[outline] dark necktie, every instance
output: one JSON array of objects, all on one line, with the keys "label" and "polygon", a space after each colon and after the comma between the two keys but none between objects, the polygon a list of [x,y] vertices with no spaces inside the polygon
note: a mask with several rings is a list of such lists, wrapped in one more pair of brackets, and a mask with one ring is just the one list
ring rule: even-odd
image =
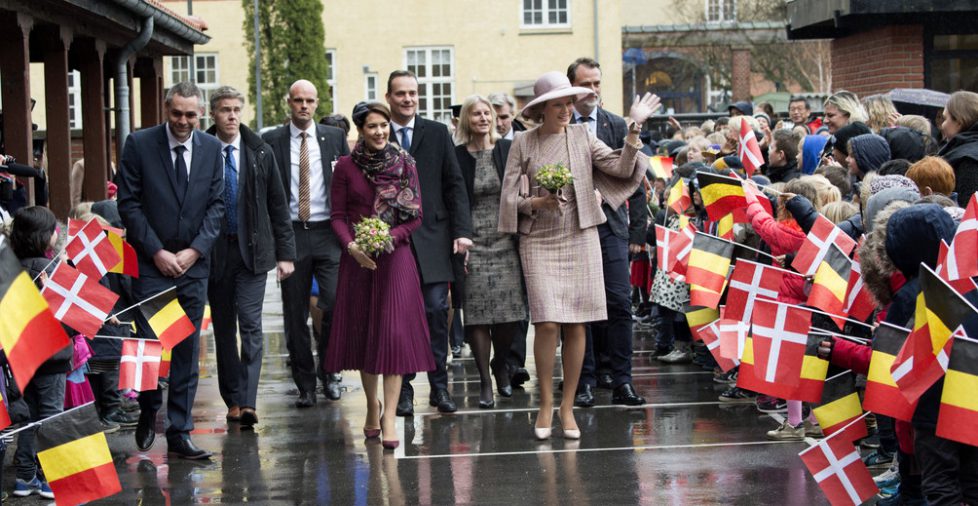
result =
[{"label": "dark necktie", "polygon": [[188,182],[188,169],[183,154],[188,149],[184,146],[180,145],[173,148],[176,153],[176,158],[174,162],[177,193],[182,198],[186,191]]},{"label": "dark necktie", "polygon": [[237,215],[236,208],[238,189],[238,176],[233,154],[234,146],[228,145],[225,149],[226,154],[225,158],[224,175],[224,180],[225,184],[224,191],[225,209],[228,235],[237,235]]},{"label": "dark necktie", "polygon": [[406,127],[401,129],[400,134],[401,132],[401,147],[406,151],[410,151],[411,143],[410,128]]},{"label": "dark necktie", "polygon": [[311,216],[311,189],[310,182],[311,178],[310,157],[307,141],[308,133],[304,131],[300,133],[301,138],[300,147],[300,156],[299,169],[300,167],[299,182],[298,220],[302,222],[308,222]]}]

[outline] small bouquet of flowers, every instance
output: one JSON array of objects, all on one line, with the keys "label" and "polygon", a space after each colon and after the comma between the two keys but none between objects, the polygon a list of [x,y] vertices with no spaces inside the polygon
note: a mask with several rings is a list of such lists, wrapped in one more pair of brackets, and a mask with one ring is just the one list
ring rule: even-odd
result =
[{"label": "small bouquet of flowers", "polygon": [[573,182],[573,177],[570,170],[561,162],[554,164],[548,164],[541,167],[535,174],[535,181],[543,188],[553,194],[557,194],[558,190]]},{"label": "small bouquet of flowers", "polygon": [[355,238],[354,241],[361,250],[367,254],[373,256],[377,256],[381,253],[388,253],[393,252],[394,248],[393,239],[390,233],[390,225],[377,217],[363,218],[360,222],[354,225]]}]

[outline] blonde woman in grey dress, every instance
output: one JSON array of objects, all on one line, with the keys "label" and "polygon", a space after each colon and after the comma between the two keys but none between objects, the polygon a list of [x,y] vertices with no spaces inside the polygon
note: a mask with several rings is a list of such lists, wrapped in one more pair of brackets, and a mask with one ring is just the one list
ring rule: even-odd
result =
[{"label": "blonde woman in grey dress", "polygon": [[[585,343],[585,323],[607,319],[601,252],[597,225],[607,220],[599,205],[603,199],[614,208],[620,207],[636,189],[644,176],[647,160],[638,150],[641,146],[638,136],[642,125],[658,106],[659,98],[650,94],[635,99],[628,118],[629,130],[621,153],[613,151],[590,132],[586,125],[571,125],[574,101],[593,93],[590,89],[571,86],[565,75],[558,72],[549,72],[538,79],[534,87],[535,97],[521,113],[541,126],[517,135],[509,154],[501,193],[499,232],[520,234],[520,253],[529,302],[530,316],[535,332],[534,352],[540,397],[540,405],[534,429],[535,436],[542,440],[550,437],[553,411],[553,373],[558,337],[563,337],[562,359],[564,384],[559,412],[564,438],[580,439],[580,431],[573,416],[573,401],[582,366]],[[573,174],[573,182],[554,195],[535,184],[534,176],[542,166],[562,162]]]},{"label": "blonde woman in grey dress", "polygon": [[[461,108],[456,136],[456,154],[468,194],[473,224],[473,245],[466,255],[463,306],[463,315],[466,337],[471,347],[480,376],[480,389],[479,408],[486,409],[494,407],[493,379],[495,375],[497,390],[502,397],[512,397],[512,392],[506,358],[521,322],[527,320],[527,308],[516,238],[512,235],[498,232],[500,190],[511,141],[501,139],[495,128],[495,110],[487,99],[478,95],[467,97]],[[496,358],[490,361],[490,346],[495,350]]]}]

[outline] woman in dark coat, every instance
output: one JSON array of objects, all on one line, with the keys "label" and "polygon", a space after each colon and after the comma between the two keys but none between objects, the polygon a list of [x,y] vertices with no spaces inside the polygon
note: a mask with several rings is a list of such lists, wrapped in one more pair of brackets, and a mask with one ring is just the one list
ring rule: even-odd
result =
[{"label": "woman in dark coat", "polygon": [[978,187],[978,93],[966,91],[958,91],[951,95],[943,112],[943,119],[940,128],[946,142],[939,150],[938,155],[944,158],[954,169],[956,182],[955,188],[960,206],[965,208]]}]

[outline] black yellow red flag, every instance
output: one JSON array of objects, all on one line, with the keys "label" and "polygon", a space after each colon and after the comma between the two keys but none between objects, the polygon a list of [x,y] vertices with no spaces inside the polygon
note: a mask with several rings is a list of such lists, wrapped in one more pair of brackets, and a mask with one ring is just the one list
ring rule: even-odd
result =
[{"label": "black yellow red flag", "polygon": [[90,403],[43,421],[37,432],[37,457],[55,497],[56,505],[77,505],[113,495],[121,491],[121,486],[103,430],[93,403]]}]

